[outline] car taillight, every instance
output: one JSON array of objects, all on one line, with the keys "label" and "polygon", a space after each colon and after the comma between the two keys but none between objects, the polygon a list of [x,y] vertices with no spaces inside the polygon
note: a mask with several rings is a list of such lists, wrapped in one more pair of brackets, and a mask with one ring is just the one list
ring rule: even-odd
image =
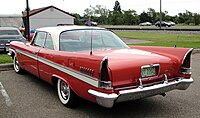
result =
[{"label": "car taillight", "polygon": [[190,49],[186,54],[183,60],[182,65],[179,71],[180,74],[187,78],[189,78],[191,75],[192,74],[190,64],[191,60],[191,56],[192,52],[193,49]]},{"label": "car taillight", "polygon": [[108,63],[108,58],[106,57],[104,57],[102,61],[100,66],[99,77],[99,87],[101,88],[108,89],[112,89],[112,85],[109,74]]},{"label": "car taillight", "polygon": [[189,68],[181,67],[180,72],[182,74],[189,75],[187,74],[191,75],[192,71],[191,73],[191,68]]}]

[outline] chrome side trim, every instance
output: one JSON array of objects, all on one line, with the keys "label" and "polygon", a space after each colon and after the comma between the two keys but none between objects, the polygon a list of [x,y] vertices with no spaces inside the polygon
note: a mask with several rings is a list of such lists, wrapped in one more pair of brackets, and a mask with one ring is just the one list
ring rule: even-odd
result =
[{"label": "chrome side trim", "polygon": [[152,67],[159,66],[160,68],[160,64],[148,64],[150,65],[145,65],[140,68]]},{"label": "chrome side trim", "polygon": [[48,60],[44,58],[39,57],[33,54],[28,53],[24,51],[20,50],[17,49],[16,51],[33,59],[41,62],[56,69],[61,71],[80,80],[87,83],[87,84],[91,85],[95,87],[98,87],[99,86],[99,82],[98,79],[92,77],[88,75],[84,74],[80,72],[70,68],[56,63]]},{"label": "chrome side trim", "polygon": [[33,54],[28,53],[18,49],[16,49],[16,53],[17,52],[24,55],[29,57],[35,60],[39,60],[36,58],[38,57]]},{"label": "chrome side trim", "polygon": [[120,93],[111,93],[111,94],[99,92],[94,90],[88,90],[88,92],[96,98],[96,101],[99,105],[110,108],[111,107],[113,106],[115,102],[120,102],[133,100],[143,98],[152,96],[157,95],[173,90],[177,89],[180,90],[186,90],[189,86],[192,82],[193,84],[193,80],[192,78],[188,79],[183,78],[179,77],[177,80],[168,82],[169,83],[164,82],[160,84],[150,86],[141,88],[140,87],[132,89],[122,90],[118,92]]}]

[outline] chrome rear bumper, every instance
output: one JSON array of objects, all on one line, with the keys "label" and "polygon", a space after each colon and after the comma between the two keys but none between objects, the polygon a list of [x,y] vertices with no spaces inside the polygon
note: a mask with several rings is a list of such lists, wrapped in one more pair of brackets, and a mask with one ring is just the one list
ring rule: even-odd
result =
[{"label": "chrome rear bumper", "polygon": [[143,98],[152,96],[161,94],[175,89],[182,90],[186,90],[189,86],[192,82],[193,84],[193,80],[192,78],[188,79],[182,78],[180,78],[175,81],[169,82],[164,82],[164,83],[151,86],[147,87],[140,87],[133,89],[123,90],[119,91],[119,94],[114,93],[110,94],[100,92],[93,90],[87,90],[89,91],[87,92],[96,97],[96,100],[99,105],[110,108],[111,107],[113,106],[115,102],[120,102],[133,100]]}]

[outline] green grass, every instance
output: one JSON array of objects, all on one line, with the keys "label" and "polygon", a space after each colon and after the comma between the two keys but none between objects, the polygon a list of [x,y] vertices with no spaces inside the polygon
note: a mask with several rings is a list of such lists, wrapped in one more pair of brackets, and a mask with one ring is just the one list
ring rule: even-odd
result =
[{"label": "green grass", "polygon": [[11,63],[12,63],[12,58],[6,54],[0,54],[0,64]]},{"label": "green grass", "polygon": [[124,38],[136,39],[143,40],[153,41],[153,43],[148,43],[136,44],[132,44],[135,45],[152,46],[159,46],[174,47],[172,46],[177,45],[177,47],[192,48],[200,48],[200,35],[194,34],[164,34],[158,33],[140,32],[115,32],[119,37]]}]

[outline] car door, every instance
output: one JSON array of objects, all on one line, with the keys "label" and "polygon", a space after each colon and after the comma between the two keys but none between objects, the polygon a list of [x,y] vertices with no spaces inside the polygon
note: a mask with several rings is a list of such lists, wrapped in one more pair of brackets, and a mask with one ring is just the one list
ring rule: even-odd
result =
[{"label": "car door", "polygon": [[38,77],[39,77],[38,66],[38,54],[40,50],[44,47],[44,43],[46,36],[46,32],[42,32],[40,31],[36,33],[34,38],[32,42],[31,43],[27,43],[25,49],[24,49],[26,53],[23,58],[23,62],[25,66],[24,66],[27,71],[37,76]]},{"label": "car door", "polygon": [[51,63],[51,65],[54,61],[54,52],[55,54],[54,46],[51,35],[48,33],[47,33],[44,45],[44,48],[43,48],[39,51],[38,56],[39,61],[38,62],[38,66],[40,78],[48,82],[51,82],[51,78],[53,73],[54,72],[53,67],[51,67],[49,63]]}]

